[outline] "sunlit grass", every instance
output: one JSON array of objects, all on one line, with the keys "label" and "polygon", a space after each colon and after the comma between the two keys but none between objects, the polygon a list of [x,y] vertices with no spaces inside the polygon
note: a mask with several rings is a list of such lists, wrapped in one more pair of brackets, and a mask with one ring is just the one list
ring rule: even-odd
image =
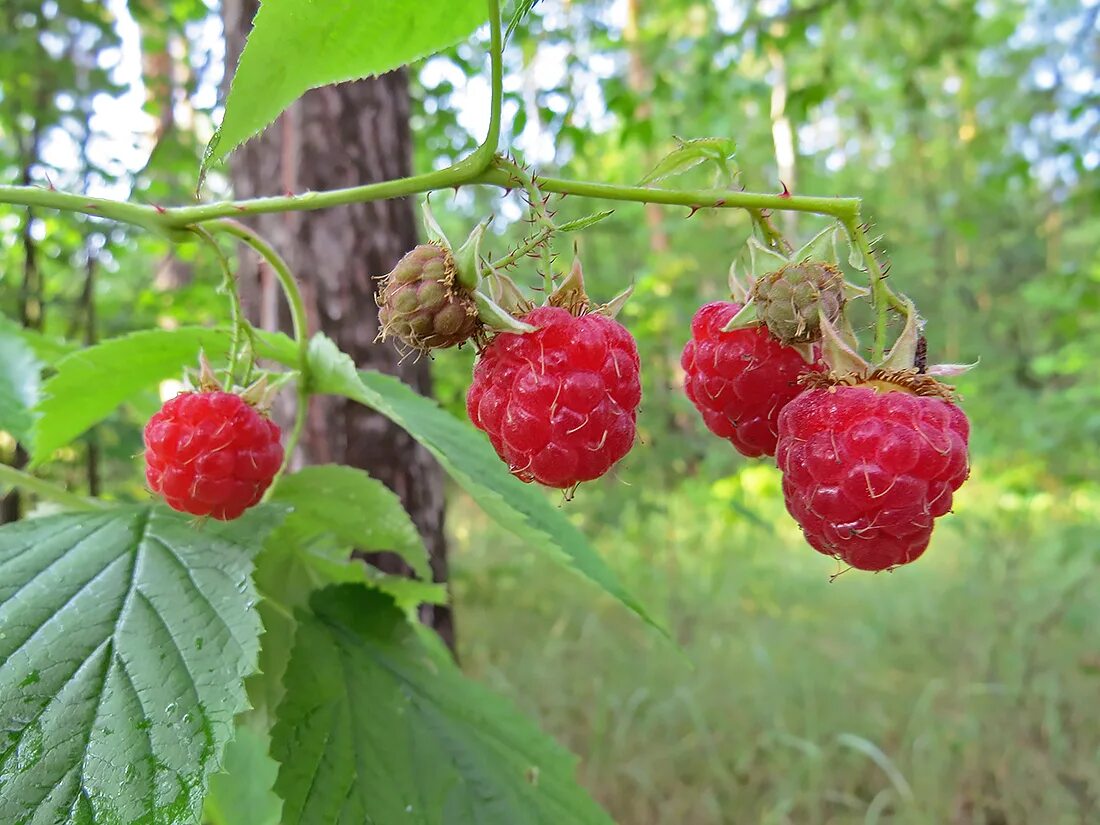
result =
[{"label": "sunlit grass", "polygon": [[725,479],[685,482],[677,495],[615,492],[614,508],[576,506],[587,529],[621,577],[668,626],[676,645],[664,641],[593,587],[507,539],[460,499],[452,512],[461,655],[465,669],[508,694],[581,758],[580,777],[623,825],[738,823],[1075,823],[1100,821],[1100,733],[1095,706],[1100,693],[1100,646],[1094,624],[1100,604],[1096,532],[1099,497],[1087,490],[1025,494],[979,474],[961,491],[956,514],[942,522],[925,559],[893,574],[846,573],[830,583],[837,564],[811,551],[784,517],[775,472],[758,464]]}]

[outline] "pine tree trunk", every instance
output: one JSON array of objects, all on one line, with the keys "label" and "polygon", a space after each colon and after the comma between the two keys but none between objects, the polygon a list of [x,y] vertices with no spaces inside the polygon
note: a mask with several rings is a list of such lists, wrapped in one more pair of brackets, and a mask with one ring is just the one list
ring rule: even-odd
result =
[{"label": "pine tree trunk", "polygon": [[[395,374],[423,394],[432,392],[428,360],[402,359],[390,344],[375,344],[378,325],[375,297],[377,277],[387,272],[417,241],[414,202],[405,199],[351,205],[317,212],[265,215],[248,220],[283,254],[300,281],[313,327],[328,335],[361,366]],[[241,198],[347,187],[411,174],[408,80],[403,70],[372,79],[311,90],[263,134],[236,151],[229,162],[235,194]],[[340,463],[362,468],[399,494],[429,548],[435,581],[447,581],[443,478],[439,467],[429,453],[386,419],[343,399],[314,398],[303,436],[299,463]],[[251,295],[252,317],[268,327],[288,328],[270,272],[241,271],[242,296]],[[258,3],[254,0],[225,0],[224,12],[227,46],[227,75],[237,62]],[[453,649],[454,631],[450,607],[425,607],[422,616]],[[370,561],[388,572],[409,574],[408,568],[393,554],[375,554]]]}]

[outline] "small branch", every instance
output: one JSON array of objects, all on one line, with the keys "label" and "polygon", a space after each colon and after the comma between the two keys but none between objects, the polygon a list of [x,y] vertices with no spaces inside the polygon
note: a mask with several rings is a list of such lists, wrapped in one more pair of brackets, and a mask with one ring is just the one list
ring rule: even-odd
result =
[{"label": "small branch", "polygon": [[544,227],[526,239],[517,249],[497,260],[490,262],[488,266],[489,271],[506,269],[525,257],[545,243],[550,237],[553,230],[548,227]]},{"label": "small branch", "polygon": [[865,263],[870,281],[871,297],[875,312],[874,340],[872,354],[873,363],[883,359],[886,349],[886,341],[888,322],[888,313],[891,308],[902,311],[907,311],[906,304],[887,285],[884,272],[870,245],[870,242],[860,223],[860,217],[858,212],[849,218],[841,218],[852,242],[859,251]]},{"label": "small branch", "polygon": [[71,509],[84,510],[91,510],[102,509],[109,505],[95,499],[89,499],[70,492],[64,488],[20,470],[4,464],[0,463],[0,482],[35,494],[43,498],[54,501]]},{"label": "small branch", "polygon": [[793,250],[789,242],[775,227],[771,220],[770,215],[763,210],[757,209],[747,209],[755,225],[758,226],[768,246],[785,255],[791,255]]},{"label": "small branch", "polygon": [[[859,198],[837,198],[755,193],[731,190],[688,190],[651,187],[626,186],[539,176],[538,183],[541,191],[600,199],[682,206],[689,208],[730,208],[798,211],[832,216],[845,221],[859,216],[860,202]],[[507,189],[512,184],[507,172],[494,169],[479,175],[472,183],[492,185]]]},{"label": "small branch", "polygon": [[287,264],[274,248],[255,232],[236,221],[224,219],[215,223],[215,228],[242,240],[263,257],[272,268],[286,297],[290,310],[294,336],[298,349],[297,407],[295,421],[286,444],[284,462],[276,478],[282,475],[288,467],[304,426],[310,395],[310,379],[308,359],[308,320],[304,302],[296,281]]},{"label": "small branch", "polygon": [[[254,352],[255,342],[251,326],[244,317],[240,302],[236,277],[227,257],[212,234],[204,227],[200,225],[192,228],[196,235],[211,248],[222,271],[225,287],[229,294],[232,329],[232,335],[228,366],[228,383],[231,387],[236,379],[240,359],[242,354],[243,338],[247,336]],[[250,368],[242,379],[242,384],[248,384]]]}]

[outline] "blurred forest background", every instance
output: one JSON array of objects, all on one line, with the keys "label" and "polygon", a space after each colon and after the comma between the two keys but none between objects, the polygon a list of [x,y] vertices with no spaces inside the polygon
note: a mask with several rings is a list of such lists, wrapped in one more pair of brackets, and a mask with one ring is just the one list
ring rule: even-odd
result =
[{"label": "blurred forest background", "polygon": [[[582,582],[528,553],[457,492],[449,490],[448,519],[459,655],[467,671],[506,692],[582,758],[581,779],[621,823],[963,823],[1053,825],[1100,822],[1100,370],[1100,3],[1095,0],[591,0],[544,0],[514,34],[507,55],[505,137],[520,157],[549,173],[634,183],[681,137],[732,136],[747,189],[861,196],[884,241],[895,288],[913,297],[927,319],[931,360],[982,363],[957,382],[973,424],[973,474],[921,562],[892,574],[831,576],[837,566],[806,546],[784,514],[775,466],[744,459],[707,433],[682,392],[678,360],[695,307],[725,294],[726,269],[750,230],[747,215],[625,205],[579,240],[590,290],[599,301],[633,282],[637,291],[621,318],[637,337],[646,371],[639,444],[611,477],[583,487],[567,507],[630,587],[669,625],[683,654]],[[225,51],[219,7],[199,0],[0,0],[0,180],[161,203],[192,200],[199,158],[217,120]],[[65,215],[0,208],[0,302],[6,323],[40,329],[62,350],[146,326],[226,321],[217,265],[208,252],[135,230]],[[488,96],[486,48],[476,39],[413,67],[411,121],[416,169],[439,168],[472,148],[484,129]],[[154,393],[133,402],[52,467],[74,489],[143,497],[139,427],[159,402]],[[482,215],[497,212],[490,248],[499,253],[523,234],[521,204],[494,191],[466,190],[432,199],[443,225],[458,238]],[[430,364],[439,400],[460,417],[473,352],[447,352]],[[783,214],[779,228],[804,241],[824,223]],[[605,206],[572,198],[560,203],[562,216],[577,217]],[[203,196],[230,196],[229,176],[215,171]],[[6,461],[24,460],[8,438]]]}]

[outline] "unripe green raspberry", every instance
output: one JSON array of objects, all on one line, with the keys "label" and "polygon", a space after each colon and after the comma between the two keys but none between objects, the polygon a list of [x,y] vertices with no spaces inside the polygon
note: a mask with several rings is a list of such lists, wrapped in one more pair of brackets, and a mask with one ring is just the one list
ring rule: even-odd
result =
[{"label": "unripe green raspberry", "polygon": [[757,305],[758,316],[767,326],[772,335],[785,345],[816,342],[821,339],[819,318],[823,316],[831,323],[836,321],[844,304],[844,286],[843,277],[837,268],[824,262],[808,260],[789,264],[758,279],[753,288],[753,298]]},{"label": "unripe green raspberry", "polygon": [[433,244],[422,244],[409,251],[384,278],[384,284],[377,297],[379,307],[380,339],[395,337],[414,349],[424,351],[455,346],[469,340],[479,329],[478,311],[472,294],[457,281],[455,261],[449,249]]}]

